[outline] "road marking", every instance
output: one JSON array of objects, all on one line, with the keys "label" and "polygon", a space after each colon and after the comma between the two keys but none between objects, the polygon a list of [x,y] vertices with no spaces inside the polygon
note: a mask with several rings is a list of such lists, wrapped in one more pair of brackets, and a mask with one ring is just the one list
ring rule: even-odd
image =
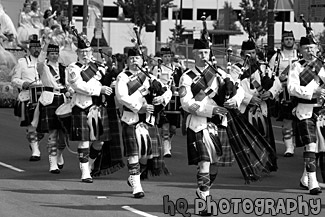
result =
[{"label": "road marking", "polygon": [[149,217],[158,217],[153,215],[152,215],[139,210],[133,208],[129,206],[122,206],[122,208],[129,211],[137,214],[142,216]]},{"label": "road marking", "polygon": [[25,171],[20,169],[7,164],[0,162],[0,166],[6,167],[6,168],[14,170],[18,172],[25,172]]},{"label": "road marking", "polygon": [[282,129],[284,127],[280,126],[272,125],[273,129],[274,128]]},{"label": "road marking", "polygon": [[284,142],[279,140],[275,140],[275,143],[278,144],[283,144]]}]

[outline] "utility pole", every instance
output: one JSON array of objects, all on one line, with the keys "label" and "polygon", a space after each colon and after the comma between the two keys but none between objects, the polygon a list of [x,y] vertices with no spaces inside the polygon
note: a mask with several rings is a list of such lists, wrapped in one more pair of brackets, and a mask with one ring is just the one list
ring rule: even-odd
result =
[{"label": "utility pole", "polygon": [[83,0],[83,25],[82,30],[83,28],[83,34],[84,32],[87,36],[87,31],[88,15],[88,0]]},{"label": "utility pole", "polygon": [[159,41],[160,43],[161,39],[161,0],[157,0],[156,3],[157,16],[156,29],[156,37],[157,41]]},{"label": "utility pole", "polygon": [[273,54],[274,52],[274,10],[275,4],[274,0],[268,0],[268,34],[268,40],[267,38],[268,46],[268,56]]},{"label": "utility pole", "polygon": [[69,24],[72,20],[73,12],[73,2],[72,1],[74,0],[68,0],[68,16]]},{"label": "utility pole", "polygon": [[180,13],[179,11],[180,15],[180,26],[182,26],[182,16],[183,18],[182,14],[183,2],[183,0],[180,0]]}]

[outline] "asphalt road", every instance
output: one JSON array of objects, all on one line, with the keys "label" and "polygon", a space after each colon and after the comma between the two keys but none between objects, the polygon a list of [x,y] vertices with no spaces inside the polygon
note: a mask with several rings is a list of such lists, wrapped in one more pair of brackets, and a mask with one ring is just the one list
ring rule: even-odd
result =
[{"label": "asphalt road", "polygon": [[[19,127],[19,123],[13,115],[13,109],[0,109],[0,217],[109,217],[156,216],[198,216],[193,213],[199,210],[200,201],[195,201],[196,177],[196,167],[187,165],[186,138],[181,135],[180,130],[173,141],[172,158],[166,160],[168,167],[173,174],[169,176],[152,177],[142,183],[146,196],[141,199],[133,199],[130,187],[125,183],[128,176],[126,167],[113,174],[96,178],[92,184],[81,183],[78,160],[76,155],[65,149],[65,165],[60,174],[51,174],[48,170],[48,162],[46,152],[46,138],[41,141],[42,160],[38,162],[28,162],[30,152],[25,135],[25,129]],[[294,158],[283,158],[284,147],[281,143],[281,122],[274,121],[274,130],[277,143],[278,155],[278,171],[270,174],[261,181],[249,184],[245,184],[238,166],[220,168],[219,174],[211,190],[212,199],[216,202],[215,216],[296,216],[315,215],[324,216],[325,200],[325,192],[317,196],[312,196],[298,186],[303,167],[302,149],[297,149]],[[76,151],[76,147],[73,143],[71,147],[72,151]],[[174,203],[175,215],[172,207]],[[318,181],[322,181],[320,175]],[[168,210],[172,212],[165,214]]]}]

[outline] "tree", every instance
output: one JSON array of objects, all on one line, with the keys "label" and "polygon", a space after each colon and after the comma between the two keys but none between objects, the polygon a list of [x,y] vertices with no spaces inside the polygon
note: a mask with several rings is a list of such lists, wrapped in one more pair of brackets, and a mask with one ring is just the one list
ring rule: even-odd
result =
[{"label": "tree", "polygon": [[321,47],[322,47],[322,51],[324,55],[325,49],[325,30],[322,30],[324,31],[316,35],[317,39],[318,37],[318,41]]},{"label": "tree", "polygon": [[[156,0],[117,0],[117,1],[113,3],[115,4],[123,9],[124,17],[126,18],[130,18],[132,23],[134,23],[140,27],[139,32],[141,32],[141,29],[147,24],[151,24],[156,20],[155,17],[157,13],[156,2]],[[161,3],[161,9],[162,9],[166,10],[173,0],[162,0]]]},{"label": "tree", "polygon": [[251,33],[253,34],[254,38],[254,39],[258,39],[261,35],[262,36],[266,35],[267,31],[267,23],[268,7],[267,0],[242,0],[240,3],[240,7],[242,8],[240,24],[244,27],[244,30],[248,33],[247,25],[245,19],[249,17],[249,21],[251,28]]},{"label": "tree", "polygon": [[52,11],[57,11],[57,14],[58,16],[63,15],[67,16],[68,2],[68,0],[51,0],[50,2],[52,9]]},{"label": "tree", "polygon": [[233,9],[231,3],[225,1],[224,8],[222,9],[223,13],[223,25],[220,25],[219,20],[216,20],[213,25],[214,29],[218,29],[222,28],[227,30],[231,30],[238,31],[240,30],[236,24],[235,23],[237,20],[237,14]]},{"label": "tree", "polygon": [[169,37],[171,41],[171,42],[176,43],[182,43],[185,39],[183,35],[184,31],[185,31],[185,27],[182,26],[184,25],[176,24],[175,23],[175,28],[169,30],[173,33],[173,36],[171,37]]}]

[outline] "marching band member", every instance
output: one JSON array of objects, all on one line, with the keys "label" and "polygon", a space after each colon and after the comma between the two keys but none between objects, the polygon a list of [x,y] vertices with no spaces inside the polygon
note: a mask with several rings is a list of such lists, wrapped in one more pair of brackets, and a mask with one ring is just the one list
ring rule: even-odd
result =
[{"label": "marching band member", "polygon": [[292,117],[293,119],[292,112],[293,106],[288,93],[287,88],[287,80],[289,68],[289,64],[299,59],[295,47],[295,39],[292,31],[284,31],[282,35],[282,49],[277,51],[277,53],[273,55],[269,62],[270,69],[273,69],[273,73],[280,79],[283,88],[283,92],[279,96],[280,109],[279,113],[279,119],[283,121],[282,129],[282,133],[284,144],[286,148],[284,153],[284,157],[292,157],[294,154],[293,131],[292,126]]},{"label": "marching band member", "polygon": [[[274,151],[257,132],[255,128],[248,124],[245,118],[238,110],[244,97],[244,91],[239,85],[238,89],[228,74],[222,70],[214,68],[208,61],[210,56],[209,42],[203,38],[194,40],[193,52],[195,63],[195,67],[184,72],[180,80],[180,87],[179,92],[182,108],[189,114],[186,116],[187,138],[187,143],[188,165],[197,165],[198,169],[197,176],[197,182],[198,186],[196,193],[198,197],[205,200],[210,195],[209,190],[217,176],[219,166],[231,166],[234,160],[234,154],[240,168],[246,181],[247,182],[259,180],[261,176],[264,172],[268,173],[272,170],[276,169],[272,162],[271,158],[275,158]],[[201,215],[209,214],[206,209]],[[223,90],[227,90],[225,95]]]},{"label": "marching band member", "polygon": [[316,56],[318,50],[317,45],[313,38],[309,36],[306,37],[301,37],[300,42],[300,51],[302,55],[302,59],[292,64],[289,71],[288,84],[288,90],[290,95],[296,97],[296,106],[293,111],[295,117],[294,122],[295,126],[296,146],[305,148],[304,157],[305,168],[302,176],[300,180],[300,186],[309,190],[310,195],[316,195],[322,193],[318,183],[316,175],[316,153],[318,149],[317,140],[317,131],[316,126],[317,118],[322,107],[322,102],[320,99],[325,97],[325,89],[320,86],[325,83],[325,73],[323,63],[319,63]]},{"label": "marching band member", "polygon": [[171,157],[171,142],[173,137],[176,133],[176,129],[180,127],[180,120],[181,112],[179,108],[180,104],[178,93],[179,80],[182,74],[180,67],[175,67],[172,63],[172,50],[168,47],[161,47],[160,53],[162,60],[157,61],[162,61],[161,65],[160,63],[152,69],[152,74],[158,78],[165,85],[169,86],[171,88],[174,98],[169,102],[170,107],[179,107],[173,110],[169,111],[169,109],[166,109],[168,106],[164,109],[166,110],[160,114],[167,117],[160,117],[160,122],[159,124],[162,129],[163,147],[164,157]]},{"label": "marching band member", "polygon": [[110,95],[112,92],[112,88],[102,85],[100,81],[105,73],[105,68],[95,64],[92,60],[92,49],[85,35],[76,33],[78,39],[77,48],[78,61],[70,64],[67,68],[68,74],[68,81],[75,92],[72,96],[71,103],[72,110],[70,134],[69,137],[71,141],[78,141],[78,150],[81,173],[81,181],[87,183],[92,183],[93,181],[90,172],[94,159],[89,163],[89,150],[91,145],[96,150],[100,150],[104,141],[108,141],[110,139],[108,122],[107,110],[104,108],[102,100],[103,95]]},{"label": "marching band member", "polygon": [[64,163],[62,153],[65,147],[66,136],[63,132],[61,124],[55,112],[58,107],[66,101],[66,95],[71,96],[66,87],[67,84],[66,67],[58,63],[59,51],[59,45],[50,44],[50,38],[47,38],[41,52],[37,69],[40,75],[41,80],[44,86],[44,90],[39,99],[38,106],[36,109],[34,119],[32,123],[37,128],[37,132],[44,133],[48,133],[48,141],[47,145],[49,157],[50,171],[51,173],[58,174],[63,167]]},{"label": "marching band member", "polygon": [[[122,134],[124,146],[124,152],[128,160],[127,164],[129,173],[128,184],[132,187],[134,198],[141,198],[145,196],[140,181],[140,174],[146,165],[150,172],[154,175],[159,175],[164,168],[165,170],[163,159],[159,132],[155,122],[155,107],[159,105],[166,106],[172,95],[171,91],[157,80],[154,76],[147,74],[147,72],[140,68],[144,64],[139,49],[132,49],[134,48],[128,50],[128,58],[127,62],[128,68],[121,72],[117,78],[117,82],[115,87],[116,97],[118,101],[123,107],[123,111],[121,119],[122,123]],[[165,92],[161,95],[154,96],[152,84],[155,82],[160,83],[160,86],[164,87]],[[152,102],[149,101],[151,97]]]},{"label": "marching band member", "polygon": [[245,96],[243,101],[240,106],[240,110],[248,119],[251,124],[257,128],[260,133],[269,143],[273,148],[276,152],[275,142],[270,115],[268,111],[268,100],[276,98],[282,90],[281,83],[277,77],[272,78],[272,71],[268,68],[266,64],[261,64],[258,59],[256,52],[256,46],[254,41],[250,39],[251,40],[243,41],[241,48],[241,54],[245,61],[243,64],[239,63],[234,64],[237,65],[231,69],[238,68],[241,70],[240,74],[242,74],[240,77],[240,84],[243,88],[245,92]]},{"label": "marching band member", "polygon": [[[217,171],[213,171],[212,165],[210,170],[210,165],[216,164],[218,155],[221,155],[220,145],[229,142],[221,139],[225,138],[218,131],[218,127],[209,120],[214,116],[223,119],[227,113],[227,109],[218,105],[213,99],[205,94],[204,90],[200,90],[198,93],[194,93],[194,88],[195,80],[204,70],[209,68],[206,63],[209,59],[210,53],[209,42],[202,39],[194,41],[193,52],[195,63],[195,68],[186,71],[181,78],[179,91],[182,108],[189,114],[186,121],[187,133],[187,145],[188,161],[189,165],[198,165],[197,182],[198,186],[196,193],[198,197],[205,200],[208,195],[209,197],[209,189],[213,181],[216,177]],[[216,90],[219,84],[216,76],[206,80],[205,86],[211,90]],[[233,98],[227,103],[229,107],[235,107],[241,104],[241,98],[237,96]],[[226,134],[224,130],[222,134]]]},{"label": "marching band member", "polygon": [[36,107],[32,105],[30,97],[29,88],[35,85],[41,85],[41,83],[37,69],[37,59],[40,53],[41,49],[41,45],[38,39],[37,35],[31,35],[29,43],[29,55],[23,58],[19,59],[17,64],[13,70],[12,81],[11,79],[12,84],[18,88],[20,92],[18,96],[17,104],[15,106],[15,116],[19,117],[20,121],[21,121],[20,126],[23,127],[27,127],[27,134],[26,136],[32,153],[29,161],[39,161],[40,159],[39,141],[43,138],[42,134],[36,132],[36,128],[31,125],[35,108]]}]

